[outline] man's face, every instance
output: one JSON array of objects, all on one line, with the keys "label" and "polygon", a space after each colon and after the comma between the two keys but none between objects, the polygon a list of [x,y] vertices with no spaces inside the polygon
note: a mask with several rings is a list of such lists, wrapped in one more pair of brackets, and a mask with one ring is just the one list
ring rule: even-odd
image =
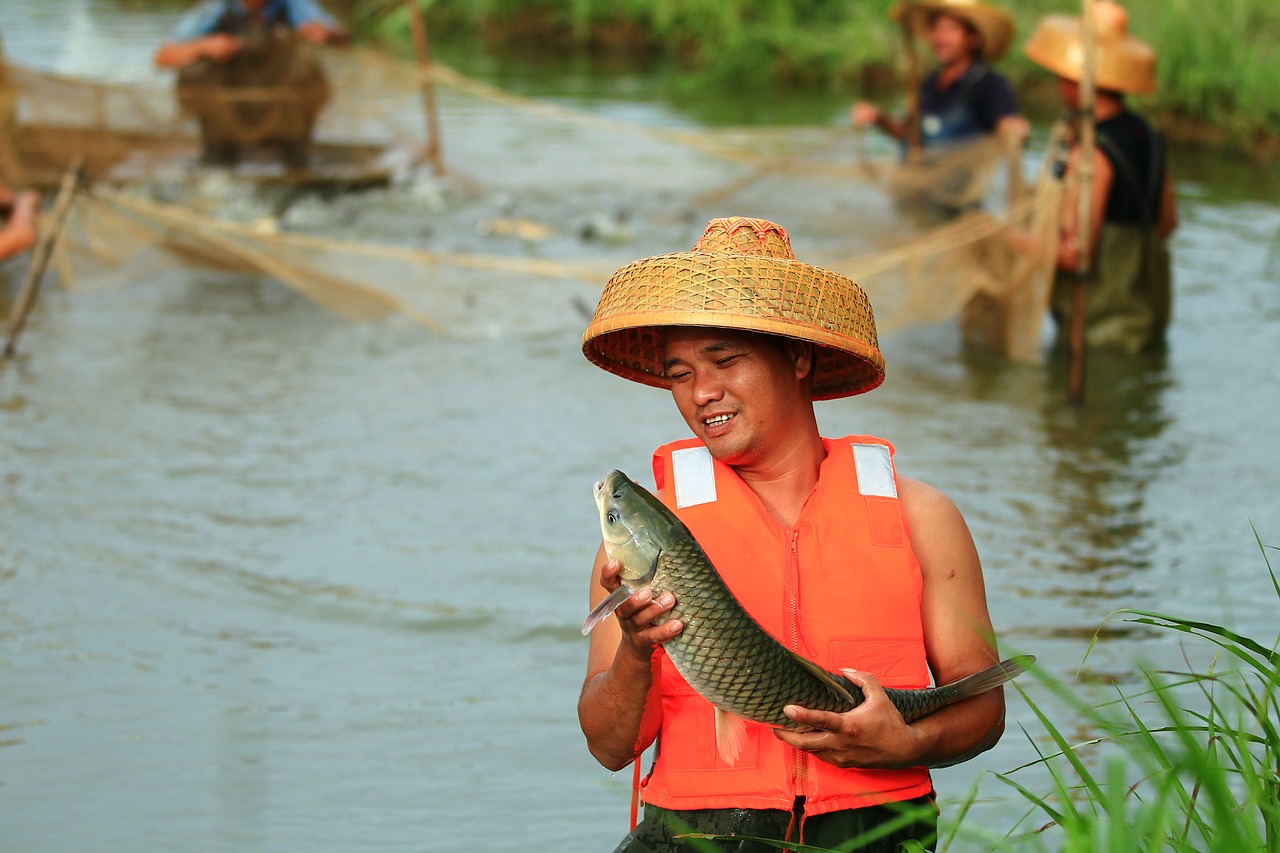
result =
[{"label": "man's face", "polygon": [[694,327],[673,327],[666,330],[665,367],[677,408],[694,434],[703,441],[716,459],[734,466],[748,466],[761,461],[776,450],[790,428],[812,416],[811,399],[807,378],[812,368],[812,347],[767,335],[721,329]]},{"label": "man's face", "polygon": [[1078,109],[1080,99],[1079,94],[1080,88],[1077,82],[1060,76],[1057,80],[1058,90],[1065,106],[1069,109]]},{"label": "man's face", "polygon": [[960,19],[941,13],[934,19],[929,31],[929,40],[931,48],[938,62],[944,66],[965,60],[976,53],[980,46],[979,37],[968,28]]}]

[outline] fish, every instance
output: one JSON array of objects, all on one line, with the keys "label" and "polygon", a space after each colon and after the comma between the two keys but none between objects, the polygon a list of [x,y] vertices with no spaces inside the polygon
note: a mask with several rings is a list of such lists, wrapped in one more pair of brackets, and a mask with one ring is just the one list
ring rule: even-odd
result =
[{"label": "fish", "polygon": [[[664,650],[688,685],[714,706],[718,752],[728,764],[734,764],[745,741],[747,721],[799,731],[808,730],[782,712],[790,704],[842,714],[864,702],[863,692],[846,676],[832,672],[787,648],[758,624],[736,599],[688,528],[663,502],[617,469],[593,487],[606,555],[620,563],[620,586],[590,611],[581,629],[585,636],[636,591],[648,586],[655,596],[673,592],[676,604],[659,621],[677,619],[685,623],[682,631],[662,645]],[[946,685],[917,689],[884,688],[886,694],[908,724],[955,702],[985,693],[1024,673],[1036,658],[1020,654]]]},{"label": "fish", "polygon": [[555,231],[548,226],[529,219],[496,218],[483,220],[477,223],[476,228],[477,233],[482,236],[497,235],[507,236],[514,235],[530,242],[542,241],[555,235]]}]

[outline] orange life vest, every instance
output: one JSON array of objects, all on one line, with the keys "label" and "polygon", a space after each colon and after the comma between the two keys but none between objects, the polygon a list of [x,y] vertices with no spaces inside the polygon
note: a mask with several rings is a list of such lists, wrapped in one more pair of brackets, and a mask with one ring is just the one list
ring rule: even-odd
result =
[{"label": "orange life vest", "polygon": [[[696,438],[665,445],[654,453],[655,482],[664,499],[694,534],[740,603],[770,633],[789,648],[833,671],[842,667],[871,672],[887,687],[914,688],[929,686],[921,615],[922,577],[897,496],[897,478],[892,463],[893,446],[878,437],[852,436],[824,442],[827,452],[818,481],[793,528],[783,528],[730,467],[715,460]],[[796,750],[777,739],[766,725],[747,723],[748,739],[736,764],[727,767],[717,753],[712,705],[695,693],[664,654],[658,658],[663,707],[657,757],[643,791],[645,802],[669,809],[746,808],[791,810],[796,797],[804,796],[807,816],[927,795],[933,789],[927,769],[879,770],[841,769]]]}]

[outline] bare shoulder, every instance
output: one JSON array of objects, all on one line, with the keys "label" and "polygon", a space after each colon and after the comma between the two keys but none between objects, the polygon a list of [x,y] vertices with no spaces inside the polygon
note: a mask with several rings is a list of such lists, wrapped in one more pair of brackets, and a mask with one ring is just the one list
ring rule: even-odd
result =
[{"label": "bare shoulder", "polygon": [[916,522],[933,523],[943,522],[949,519],[964,524],[959,510],[951,499],[940,490],[922,481],[899,475],[899,495],[904,513],[909,523],[915,526]]},{"label": "bare shoulder", "polygon": [[899,489],[911,545],[919,562],[923,583],[922,614],[924,623],[926,647],[931,669],[939,683],[947,683],[989,665],[996,655],[980,558],[969,528],[956,504],[941,491],[922,482],[900,478]]},{"label": "bare shoulder", "polygon": [[921,481],[905,477],[899,477],[899,489],[902,508],[910,533],[910,540],[927,576],[942,571],[948,579],[967,576],[980,572],[977,551],[969,528],[956,504],[940,490]]}]

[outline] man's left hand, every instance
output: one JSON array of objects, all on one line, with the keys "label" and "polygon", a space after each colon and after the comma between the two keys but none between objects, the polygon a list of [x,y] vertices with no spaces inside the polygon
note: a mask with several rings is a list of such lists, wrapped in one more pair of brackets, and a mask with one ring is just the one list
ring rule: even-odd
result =
[{"label": "man's left hand", "polygon": [[814,730],[804,732],[775,728],[775,736],[795,748],[838,767],[897,768],[916,766],[920,747],[916,733],[903,719],[873,675],[852,670],[841,670],[864,693],[864,703],[846,712],[838,713],[808,709],[790,704],[783,710],[789,718]]}]

